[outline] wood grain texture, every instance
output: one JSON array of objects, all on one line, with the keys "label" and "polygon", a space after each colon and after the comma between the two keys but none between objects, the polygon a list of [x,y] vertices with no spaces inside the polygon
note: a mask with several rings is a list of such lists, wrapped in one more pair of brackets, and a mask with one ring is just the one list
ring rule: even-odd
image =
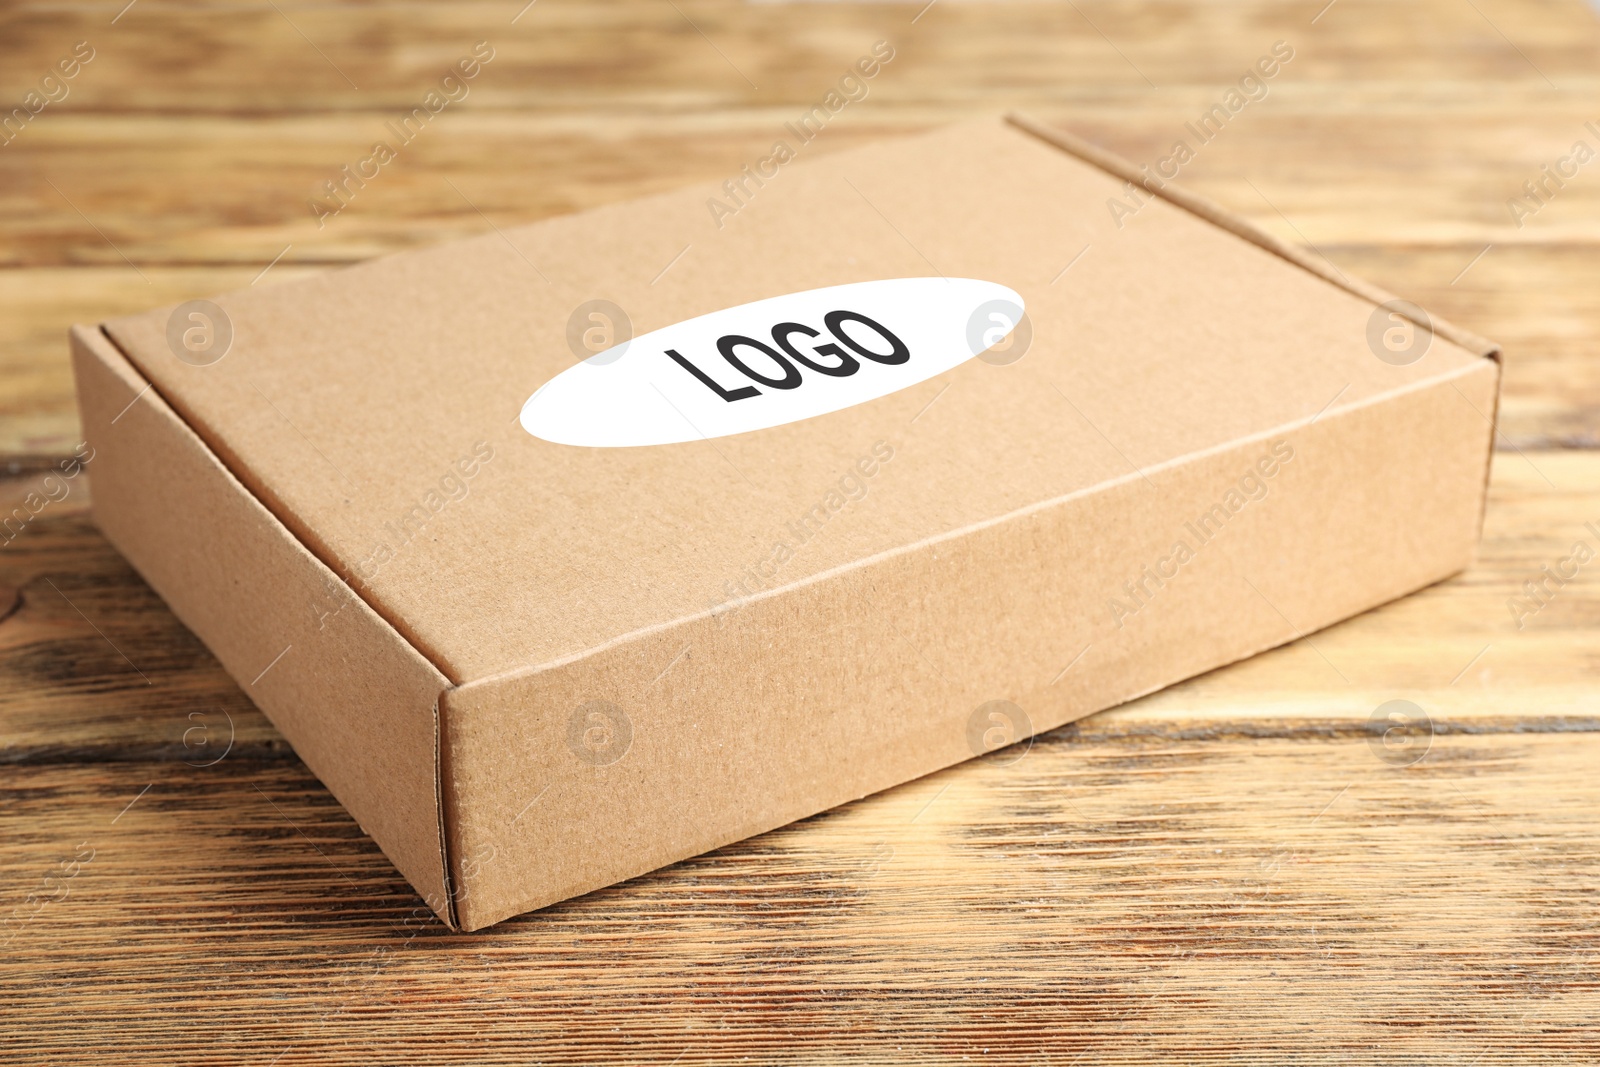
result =
[{"label": "wood grain texture", "polygon": [[[0,1058],[9,1063],[869,1063],[1581,1064],[1598,1060],[1600,871],[1600,561],[1518,618],[1517,600],[1600,521],[1600,161],[1586,165],[1519,225],[1507,202],[1600,124],[1600,19],[1580,0],[1191,0],[740,4],[690,0],[483,0],[445,5],[276,0],[270,5],[111,0],[0,7],[0,114],[83,40],[96,50],[70,89],[0,147],[0,517],[56,494],[0,545]],[[1010,749],[752,840],[474,935],[450,936],[209,655],[91,526],[92,476],[46,483],[79,439],[65,344],[66,326],[254,284],[268,285],[378,255],[735,173],[881,38],[897,56],[807,153],[1015,108],[1064,125],[1138,162],[1153,161],[1278,39],[1296,56],[1179,177],[1264,228],[1506,346],[1500,437],[1479,559],[1465,574],[1330,629]],[[340,213],[319,228],[306,202],[480,39],[497,49],[479,80]],[[1428,718],[1387,742],[1370,715],[1388,699],[1413,700]]]},{"label": "wood grain texture", "polygon": [[25,898],[0,922],[0,1009],[11,1062],[338,1064],[862,1062],[1121,1063],[1590,1063],[1597,1054],[1594,887],[1600,871],[1596,734],[1437,736],[1424,760],[1402,769],[1379,760],[1364,740],[1081,740],[1065,732],[1040,740],[1016,762],[977,762],[475,935],[443,935],[366,837],[296,762],[66,765],[12,770],[13,798],[0,813],[0,877]]}]

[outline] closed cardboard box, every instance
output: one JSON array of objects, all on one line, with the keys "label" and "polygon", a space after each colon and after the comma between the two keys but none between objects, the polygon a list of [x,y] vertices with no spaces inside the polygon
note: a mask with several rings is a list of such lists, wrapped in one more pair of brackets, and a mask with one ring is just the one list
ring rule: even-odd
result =
[{"label": "closed cardboard box", "polygon": [[1499,378],[1491,347],[1310,258],[1066,135],[1015,116],[742,173],[738,178],[73,331],[74,354],[99,525],[218,658],[445,921],[469,929],[615,882],[916,777],[1281,643],[1448,576],[1470,561],[1480,524]]}]

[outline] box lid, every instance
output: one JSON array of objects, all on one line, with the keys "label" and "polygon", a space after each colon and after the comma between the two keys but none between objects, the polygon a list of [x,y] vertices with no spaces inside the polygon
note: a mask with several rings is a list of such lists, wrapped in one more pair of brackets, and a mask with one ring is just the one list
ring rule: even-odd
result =
[{"label": "box lid", "polygon": [[[1169,200],[1151,195],[1023,126],[995,118],[834,155],[794,143],[795,162],[760,161],[753,180],[692,188],[385,258],[306,280],[219,296],[233,339],[216,362],[178,359],[171,308],[111,321],[105,332],[256,496],[456,684],[554,664],[662,626],[1118,480],[1146,478],[1159,490],[1162,465],[1454,373],[1480,356],[1438,335],[1421,358],[1401,366],[1376,357],[1368,341],[1375,302]],[[733,435],[635,447],[594,447],[542,441],[518,422],[525,400],[578,361],[568,335],[576,310],[603,299],[625,311],[635,336],[752,301],[850,283],[903,278],[978,279],[1014,290],[1026,304],[1032,342],[1016,361],[970,359],[925,380],[843,409]]]}]

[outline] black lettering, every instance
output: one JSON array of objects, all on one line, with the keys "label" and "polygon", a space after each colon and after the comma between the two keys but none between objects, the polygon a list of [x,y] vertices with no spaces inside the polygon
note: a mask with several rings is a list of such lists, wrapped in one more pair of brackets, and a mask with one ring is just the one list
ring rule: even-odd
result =
[{"label": "black lettering", "polygon": [[[909,349],[900,339],[885,327],[862,314],[843,310],[837,310],[827,314],[824,320],[827,327],[832,334],[862,357],[885,365],[896,365],[906,363],[910,357]],[[891,346],[889,353],[879,353],[864,347],[846,333],[840,326],[846,321],[859,323],[873,330]]]},{"label": "black lettering", "polygon": [[834,344],[812,346],[812,354],[835,357],[839,362],[833,365],[817,363],[797,349],[788,339],[793,333],[802,333],[811,338],[820,336],[817,331],[798,323],[784,322],[774,327],[772,331],[773,340],[786,355],[805,367],[826,375],[840,377],[848,376],[857,373],[860,363]]},{"label": "black lettering", "polygon": [[669,349],[665,353],[725,401],[730,402],[759,395],[759,390],[753,387],[747,386],[728,391],[677,352]]},{"label": "black lettering", "polygon": [[[798,387],[802,380],[799,371],[781,355],[770,347],[752,338],[739,335],[727,335],[717,341],[719,350],[727,362],[753,380],[778,389],[792,389]],[[734,353],[740,347],[752,348],[759,351],[773,361],[783,372],[783,378],[773,378],[762,375],[753,370]]]}]

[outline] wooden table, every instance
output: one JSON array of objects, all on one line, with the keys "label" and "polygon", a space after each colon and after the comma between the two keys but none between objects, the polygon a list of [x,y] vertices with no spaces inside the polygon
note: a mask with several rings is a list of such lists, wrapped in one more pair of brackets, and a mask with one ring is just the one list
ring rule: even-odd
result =
[{"label": "wooden table", "polygon": [[[815,152],[1013,107],[1062,123],[1137,161],[1151,160],[1280,39],[1295,57],[1183,173],[1182,180],[1274,232],[1506,345],[1502,427],[1479,562],[1458,578],[1289,646],[1039,738],[1021,761],[968,764],[676,867],[468,936],[449,935],[209,656],[93,530],[81,477],[0,547],[0,579],[21,593],[0,634],[0,1060],[8,1063],[557,1063],[868,1062],[1545,1063],[1600,1059],[1600,683],[1600,559],[1517,620],[1522,587],[1600,531],[1600,158],[1516,214],[1507,203],[1582,140],[1600,150],[1600,26],[1579,0],[1148,0],[1142,3],[718,4],[687,0],[400,5],[282,0],[254,6],[116,1],[8,6],[0,15],[5,109],[85,40],[94,56],[0,151],[0,496],[8,513],[78,441],[63,330],[90,321],[736,172],[882,39],[896,57],[828,129]],[[496,50],[482,77],[340,213],[320,227],[306,202],[482,39]],[[1413,700],[1432,723],[1386,749],[1368,718],[1388,699]]]}]

